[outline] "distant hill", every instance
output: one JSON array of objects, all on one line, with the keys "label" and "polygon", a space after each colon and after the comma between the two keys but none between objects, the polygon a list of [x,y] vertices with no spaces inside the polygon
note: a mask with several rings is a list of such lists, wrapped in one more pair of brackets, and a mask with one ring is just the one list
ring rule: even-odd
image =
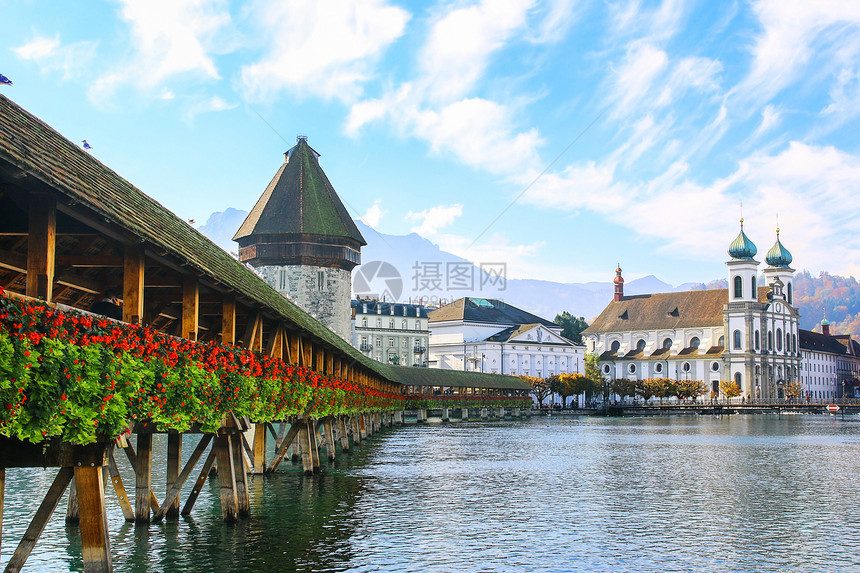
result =
[{"label": "distant hill", "polygon": [[[355,222],[368,244],[362,251],[362,265],[355,269],[353,286],[364,285],[364,290],[353,294],[366,296],[389,292],[395,294],[398,301],[405,302],[422,300],[425,304],[447,303],[465,296],[501,299],[515,306],[551,320],[558,314],[566,311],[589,320],[598,315],[612,298],[614,290],[613,282],[559,283],[545,280],[521,279],[501,280],[462,258],[442,250],[437,245],[415,233],[404,235],[391,235],[380,233],[360,221]],[[815,278],[807,271],[800,271],[795,278],[795,301],[801,313],[800,327],[812,331],[825,315],[831,323],[831,333],[860,335],[860,284],[852,277],[844,278],[823,273]],[[248,214],[244,211],[231,208],[223,212],[214,212],[199,230],[226,251],[236,253],[239,247],[231,238]],[[675,287],[651,275],[625,282],[625,295],[705,289],[727,288],[727,279],[719,279],[706,283],[685,283]],[[356,280],[357,273],[362,273],[362,280]]]}]

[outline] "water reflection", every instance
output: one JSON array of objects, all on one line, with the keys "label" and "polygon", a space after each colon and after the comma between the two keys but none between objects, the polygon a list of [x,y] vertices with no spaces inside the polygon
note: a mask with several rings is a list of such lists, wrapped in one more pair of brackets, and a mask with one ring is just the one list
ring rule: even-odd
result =
[{"label": "water reflection", "polygon": [[[860,569],[855,538],[860,519],[854,510],[860,500],[854,480],[860,465],[860,424],[821,416],[737,416],[714,418],[704,416],[625,419],[536,418],[519,422],[474,422],[400,427],[383,433],[325,467],[323,476],[306,477],[286,459],[277,475],[249,478],[253,517],[230,527],[221,523],[217,481],[206,483],[191,517],[142,528],[126,523],[112,496],[109,500],[112,553],[117,571],[612,571],[823,571]],[[38,503],[56,470],[8,470],[2,565],[8,559]],[[59,508],[27,565],[30,571],[82,570],[77,528],[64,526]],[[154,461],[162,462],[164,444],[157,441]],[[121,469],[128,488],[132,475],[126,463]],[[192,436],[183,448],[189,455],[194,445]]]}]

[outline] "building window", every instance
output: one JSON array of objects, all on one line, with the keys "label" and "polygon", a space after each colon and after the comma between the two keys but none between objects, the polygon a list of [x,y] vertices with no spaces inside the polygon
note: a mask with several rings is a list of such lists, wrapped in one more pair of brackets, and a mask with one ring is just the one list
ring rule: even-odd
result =
[{"label": "building window", "polygon": [[698,337],[694,337],[690,340],[689,347],[690,348],[698,348],[700,345],[700,340]]},{"label": "building window", "polygon": [[734,284],[734,298],[743,298],[743,293],[742,276],[735,276],[733,280]]},{"label": "building window", "polygon": [[718,346],[720,347],[724,347],[725,345],[725,336],[720,336],[718,340]]},{"label": "building window", "polygon": [[778,328],[776,332],[776,342],[777,350],[780,351],[782,350],[782,333],[781,329]]},{"label": "building window", "polygon": [[287,270],[281,270],[279,274],[279,286],[280,284],[279,290],[283,291],[288,289],[288,285]]},{"label": "building window", "polygon": [[684,362],[682,366],[683,371],[686,372],[690,372],[691,368],[691,364],[688,362]]},{"label": "building window", "polygon": [[390,339],[389,337],[389,348],[394,348],[395,346],[395,338],[391,337]]},{"label": "building window", "polygon": [[712,370],[712,371],[716,372],[719,371],[720,366],[718,362],[714,361],[711,366]]},{"label": "building window", "polygon": [[760,348],[760,334],[758,330],[756,330],[754,334],[755,346],[755,350],[759,350]]},{"label": "building window", "polygon": [[767,334],[767,349],[768,351],[772,351],[773,347],[773,333],[769,331]]},{"label": "building window", "polygon": [[742,376],[740,372],[736,372],[734,376],[734,380],[738,387],[742,389]]},{"label": "building window", "polygon": [[793,352],[797,352],[796,334],[792,334],[792,350]]},{"label": "building window", "polygon": [[646,345],[646,341],[643,339],[639,339],[637,343],[636,347],[638,351],[642,351],[645,349]]},{"label": "building window", "polygon": [[661,373],[663,370],[663,364],[661,363],[657,363],[655,366],[655,370],[657,373]]},{"label": "building window", "polygon": [[670,338],[665,338],[663,342],[662,349],[666,350],[670,349],[672,345],[672,339]]},{"label": "building window", "polygon": [[619,350],[620,346],[620,342],[616,340],[617,341],[613,341],[610,348],[612,352],[616,352]]},{"label": "building window", "polygon": [[610,366],[608,365],[604,365],[603,371],[605,372],[603,373],[609,374],[610,372]]},{"label": "building window", "polygon": [[395,323],[394,319],[390,319],[389,322],[389,329],[394,329],[395,327]]},{"label": "building window", "polygon": [[742,338],[741,331],[736,329],[733,333],[733,348],[736,349],[741,349],[742,347]]},{"label": "building window", "polygon": [[376,326],[377,328],[381,328],[381,318],[377,318],[376,321]]},{"label": "building window", "polygon": [[756,278],[754,274],[751,278],[751,298],[753,299],[757,299],[757,291]]},{"label": "building window", "polygon": [[636,365],[634,364],[630,364],[628,367],[628,372],[632,374],[636,372]]},{"label": "building window", "polygon": [[317,274],[317,283],[318,291],[322,291],[321,292],[325,290],[325,275],[324,271],[318,271]]},{"label": "building window", "polygon": [[791,337],[790,333],[786,332],[785,334],[785,338],[786,342],[785,343],[785,347],[787,352],[791,352],[792,351],[791,344]]},{"label": "building window", "polygon": [[362,327],[367,327],[368,325],[366,316],[365,318],[362,318]]},{"label": "building window", "polygon": [[792,283],[789,283],[787,287],[787,300],[789,304],[793,304],[792,289]]}]

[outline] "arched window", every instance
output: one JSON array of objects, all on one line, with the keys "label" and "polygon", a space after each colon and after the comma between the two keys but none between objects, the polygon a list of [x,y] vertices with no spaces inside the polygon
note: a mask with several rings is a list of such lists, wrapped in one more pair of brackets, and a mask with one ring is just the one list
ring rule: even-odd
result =
[{"label": "arched window", "polygon": [[741,349],[742,347],[742,338],[741,331],[736,329],[733,333],[733,348],[736,349]]},{"label": "arched window", "polygon": [[700,345],[700,340],[698,337],[694,337],[690,340],[689,347],[690,348],[698,348]]},{"label": "arched window", "polygon": [[792,334],[792,350],[793,352],[797,352],[796,334]]},{"label": "arched window", "polygon": [[767,343],[768,341],[767,347],[768,351],[772,351],[773,347],[773,333],[769,331],[767,334]]},{"label": "arched window", "polygon": [[720,336],[718,340],[718,346],[723,347],[725,346],[725,336]]},{"label": "arched window", "polygon": [[787,352],[791,352],[792,351],[791,344],[791,337],[790,333],[786,330],[785,337],[785,347]]},{"label": "arched window", "polygon": [[782,350],[782,333],[781,329],[778,328],[776,332],[776,342],[777,350],[780,351]]},{"label": "arched window", "polygon": [[734,277],[733,281],[734,285],[734,298],[743,298],[743,292],[742,277],[738,275]]},{"label": "arched window", "polygon": [[662,348],[667,350],[671,348],[672,344],[672,339],[670,338],[665,338],[663,342]]},{"label": "arched window", "polygon": [[646,345],[646,341],[643,339],[639,339],[636,345],[636,347],[638,351],[642,351],[645,349]]},{"label": "arched window", "polygon": [[757,290],[756,277],[752,275],[751,280],[751,297],[752,299],[756,299],[758,298],[757,294]]},{"label": "arched window", "polygon": [[612,342],[610,348],[612,352],[616,352],[619,350],[620,346],[620,342],[616,340]]},{"label": "arched window", "polygon": [[739,388],[742,388],[742,376],[740,372],[736,372],[734,376],[734,380],[736,384],[737,384]]},{"label": "arched window", "polygon": [[756,330],[754,334],[755,351],[760,349],[760,334],[758,330]]},{"label": "arched window", "polygon": [[792,283],[789,283],[787,287],[787,300],[789,304],[793,304],[792,295]]}]

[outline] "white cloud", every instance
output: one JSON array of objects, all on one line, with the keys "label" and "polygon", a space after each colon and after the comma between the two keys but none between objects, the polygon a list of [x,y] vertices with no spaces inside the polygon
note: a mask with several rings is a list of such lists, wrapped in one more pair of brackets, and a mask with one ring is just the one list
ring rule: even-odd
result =
[{"label": "white cloud", "polygon": [[62,45],[58,34],[53,37],[37,36],[27,44],[12,49],[20,59],[34,61],[41,69],[43,73],[62,72],[64,80],[71,79],[93,58],[97,46],[96,42],[79,42],[67,45]]},{"label": "white cloud", "polygon": [[283,90],[351,101],[362,94],[362,85],[372,77],[374,60],[404,33],[410,14],[398,7],[390,5],[384,0],[296,0],[285,2],[275,0],[270,2],[257,2],[252,9],[253,17],[259,21],[263,37],[267,44],[265,53],[259,62],[242,67],[242,80],[247,94],[254,98],[265,98]]},{"label": "white cloud", "polygon": [[755,132],[753,138],[757,137],[777,127],[781,122],[782,111],[773,105],[767,105],[762,111],[762,120]]},{"label": "white cloud", "polygon": [[365,224],[376,229],[381,219],[387,212],[381,208],[381,200],[377,198],[374,202],[360,218]]},{"label": "white cloud", "polygon": [[204,113],[224,111],[236,108],[238,104],[231,104],[216,95],[212,97],[194,104],[190,107],[186,114],[186,119],[191,120],[198,115]]},{"label": "white cloud", "polygon": [[443,205],[437,206],[418,212],[409,211],[405,216],[407,220],[412,220],[421,221],[420,225],[411,229],[413,232],[417,233],[423,237],[432,237],[436,235],[438,230],[449,225],[458,217],[462,214],[463,208],[463,204],[455,204],[451,205]]},{"label": "white cloud", "polygon": [[426,87],[427,95],[439,101],[447,101],[463,97],[469,93],[485,70],[491,55],[505,45],[515,31],[524,27],[527,23],[528,11],[534,6],[534,0],[508,0],[500,2],[485,0],[474,5],[453,9],[446,13],[433,24],[428,39],[421,52],[420,59],[422,82]]},{"label": "white cloud", "polygon": [[90,91],[90,97],[97,101],[109,99],[118,88],[128,85],[149,89],[160,85],[169,79],[180,75],[189,74],[210,79],[220,79],[219,74],[211,55],[223,49],[223,40],[219,35],[231,21],[226,0],[120,0],[119,17],[129,25],[132,51],[127,60],[96,79]]},{"label": "white cloud", "polygon": [[616,71],[613,92],[613,98],[615,102],[615,114],[619,116],[626,116],[636,111],[657,82],[657,79],[668,69],[669,61],[667,53],[651,44],[637,42],[629,46],[623,61]]}]

